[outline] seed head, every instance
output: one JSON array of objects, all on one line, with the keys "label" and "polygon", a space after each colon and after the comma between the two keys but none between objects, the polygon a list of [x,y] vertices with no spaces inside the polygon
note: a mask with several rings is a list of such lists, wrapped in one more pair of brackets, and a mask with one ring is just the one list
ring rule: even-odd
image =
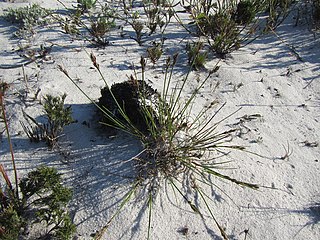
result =
[{"label": "seed head", "polygon": [[99,69],[99,64],[97,62],[95,55],[92,53],[91,52],[90,57],[92,62],[95,68]]}]

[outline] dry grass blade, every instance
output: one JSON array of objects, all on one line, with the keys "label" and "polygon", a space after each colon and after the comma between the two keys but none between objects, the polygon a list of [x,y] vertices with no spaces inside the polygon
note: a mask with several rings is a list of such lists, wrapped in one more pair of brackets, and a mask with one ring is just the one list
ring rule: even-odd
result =
[{"label": "dry grass blade", "polygon": [[18,184],[18,177],[17,172],[14,155],[12,143],[11,138],[9,131],[9,127],[8,122],[6,115],[6,112],[4,102],[4,93],[6,89],[8,86],[4,84],[2,84],[0,94],[0,102],[2,115],[5,125],[5,127],[7,135],[7,139],[9,143],[10,152],[11,156],[11,159],[14,171],[15,187],[15,193],[18,199],[19,199]]},{"label": "dry grass blade", "polygon": [[5,180],[7,187],[11,190],[9,191],[13,191],[12,185],[10,180],[7,174],[7,173],[4,168],[2,164],[0,164],[0,171],[2,175]]}]

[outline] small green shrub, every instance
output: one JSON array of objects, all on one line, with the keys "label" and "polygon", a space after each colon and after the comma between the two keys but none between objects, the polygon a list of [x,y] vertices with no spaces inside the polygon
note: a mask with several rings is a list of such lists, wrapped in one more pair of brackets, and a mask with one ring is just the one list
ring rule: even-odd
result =
[{"label": "small green shrub", "polygon": [[153,42],[153,45],[151,47],[147,48],[147,51],[148,57],[154,65],[158,60],[159,60],[162,55],[163,51],[162,47],[162,43],[160,42]]},{"label": "small green shrub", "polygon": [[206,63],[207,57],[207,52],[203,52],[203,46],[204,46],[203,42],[199,42],[201,41],[194,43],[188,43],[186,47],[188,58],[188,63],[196,69],[203,68],[205,63]]},{"label": "small green shrub", "polygon": [[233,16],[234,19],[237,24],[242,24],[246,25],[251,23],[256,16],[257,12],[255,4],[255,2],[251,0],[241,0],[237,5],[237,7],[235,12]]},{"label": "small green shrub", "polygon": [[[61,176],[56,169],[47,167],[40,167],[36,170],[31,172],[25,178],[21,179],[19,186],[22,194],[22,201],[28,205],[32,204],[35,209],[36,222],[45,222],[47,226],[52,226],[46,235],[54,234],[52,235],[61,237],[58,239],[70,239],[75,231],[75,227],[66,211],[66,205],[71,200],[72,194],[71,190],[62,186],[61,182],[62,182]],[[32,202],[29,201],[32,197]]]},{"label": "small green shrub", "polygon": [[87,11],[95,7],[97,0],[77,0],[78,5],[78,9],[79,8],[83,11]]},{"label": "small green shrub", "polygon": [[99,45],[103,46],[108,45],[109,42],[108,42],[106,34],[113,28],[115,27],[114,18],[103,17],[99,17],[95,20],[91,20],[91,27],[89,30],[89,32],[93,38],[93,41]]},{"label": "small green shrub", "polygon": [[209,37],[211,41],[210,42],[210,46],[213,51],[220,56],[223,57],[228,53],[238,49],[240,46],[242,41],[241,36],[241,29],[238,27],[236,22],[234,21],[229,13],[221,12],[220,13],[216,13],[212,15],[199,14],[196,20],[201,34]]},{"label": "small green shrub", "polygon": [[[21,229],[24,225],[23,219],[19,216],[17,212],[12,205],[10,205],[6,207],[3,206],[3,200],[0,200],[0,207],[1,205],[0,214],[0,239],[5,240],[11,240],[18,239],[19,237],[20,231]],[[5,196],[1,196],[2,198]]]},{"label": "small green shrub", "polygon": [[[21,230],[27,226],[31,227],[35,223],[45,223],[49,230],[43,234],[43,238],[55,237],[57,239],[66,240],[71,239],[75,231],[75,226],[72,222],[66,207],[72,196],[71,190],[61,185],[62,180],[56,169],[42,166],[44,167],[38,167],[37,170],[32,171],[25,177],[20,180],[19,185],[22,197],[15,195],[13,190],[7,184],[8,188],[5,192],[1,190],[0,193],[0,238],[9,240],[18,239],[22,234]],[[30,215],[30,208],[34,214]]]},{"label": "small green shrub", "polygon": [[7,9],[5,14],[4,16],[6,20],[19,25],[20,29],[20,30],[16,32],[16,36],[21,37],[25,37],[33,34],[34,32],[34,27],[41,25],[44,25],[49,23],[50,19],[51,11],[41,7],[37,4],[33,4],[30,6],[22,7],[15,9],[11,8]]},{"label": "small green shrub", "polygon": [[[42,124],[37,122],[34,118],[29,115],[24,113],[26,119],[31,120],[33,124],[29,122],[29,126],[27,126],[22,123],[25,132],[31,141],[38,142],[42,140],[46,141],[49,147],[53,147],[57,144],[57,140],[62,131],[64,127],[74,122],[72,115],[72,111],[71,106],[64,108],[64,102],[67,94],[62,94],[64,95],[58,97],[54,97],[51,95],[46,95],[44,99],[44,105],[43,103],[45,115],[47,119],[47,123]],[[32,125],[35,124],[35,126]]]}]

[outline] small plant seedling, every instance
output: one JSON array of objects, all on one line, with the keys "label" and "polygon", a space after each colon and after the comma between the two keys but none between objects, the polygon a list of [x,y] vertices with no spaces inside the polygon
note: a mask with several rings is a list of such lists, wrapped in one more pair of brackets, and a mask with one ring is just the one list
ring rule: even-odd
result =
[{"label": "small plant seedling", "polygon": [[78,9],[79,8],[83,11],[81,12],[85,12],[89,10],[94,8],[96,4],[97,0],[77,0],[78,5]]},{"label": "small plant seedling", "polygon": [[111,20],[107,17],[100,17],[94,21],[92,21],[90,30],[89,31],[92,37],[93,37],[93,41],[99,45],[100,45],[104,46],[109,44],[109,42],[107,40],[106,35],[111,29],[115,27],[114,19],[111,19]]},{"label": "small plant seedling", "polygon": [[74,121],[72,118],[72,113],[71,106],[65,108],[64,106],[64,102],[67,95],[63,94],[62,96],[58,97],[54,97],[51,95],[46,95],[44,99],[44,110],[46,114],[48,122],[48,127],[46,128],[50,131],[46,133],[50,144],[48,145],[54,145],[56,141],[57,138],[62,131],[64,127],[65,126],[70,124]]},{"label": "small plant seedling", "polygon": [[194,67],[194,69],[198,70],[199,68],[203,68],[205,63],[207,59],[207,52],[203,52],[203,43],[199,41],[200,42],[192,43],[188,43],[186,47],[187,52],[188,56],[188,64]]},{"label": "small plant seedling", "polygon": [[162,55],[163,51],[162,47],[162,43],[160,42],[153,42],[152,46],[148,48],[147,49],[148,58],[150,59],[153,64],[154,64],[159,60]]},{"label": "small plant seedling", "polygon": [[285,151],[285,152],[282,156],[274,158],[276,159],[274,160],[289,160],[289,157],[293,154],[293,150],[291,148],[290,150],[289,141],[286,148],[284,144],[283,147]]},{"label": "small plant seedling", "polygon": [[56,146],[58,138],[62,131],[64,127],[74,122],[72,118],[72,113],[71,106],[64,108],[64,102],[67,94],[64,94],[60,97],[54,97],[51,95],[47,95],[44,99],[44,110],[47,119],[47,123],[42,124],[37,122],[36,120],[29,115],[25,113],[25,118],[32,121],[35,125],[34,127],[30,122],[28,127],[22,123],[25,132],[31,141],[38,142],[41,140],[45,140],[47,142],[48,146],[52,148]]},{"label": "small plant seedling", "polygon": [[144,34],[143,31],[144,27],[144,23],[142,21],[138,20],[133,20],[133,22],[131,24],[132,27],[135,32],[135,37],[130,37],[133,39],[140,45],[138,46],[142,46],[143,42],[142,38]]}]

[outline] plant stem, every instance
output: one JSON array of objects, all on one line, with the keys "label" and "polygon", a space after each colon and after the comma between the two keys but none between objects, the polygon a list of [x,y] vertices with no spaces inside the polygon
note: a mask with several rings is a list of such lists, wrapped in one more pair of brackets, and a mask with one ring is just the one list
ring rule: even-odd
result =
[{"label": "plant stem", "polygon": [[3,93],[0,93],[0,102],[2,111],[3,119],[4,119],[5,127],[7,135],[7,139],[8,139],[11,156],[12,163],[13,165],[15,180],[16,190],[15,188],[17,198],[19,199],[18,184],[18,179],[17,172],[14,155],[11,138],[10,136],[8,122],[6,116],[5,110],[4,101]]}]

